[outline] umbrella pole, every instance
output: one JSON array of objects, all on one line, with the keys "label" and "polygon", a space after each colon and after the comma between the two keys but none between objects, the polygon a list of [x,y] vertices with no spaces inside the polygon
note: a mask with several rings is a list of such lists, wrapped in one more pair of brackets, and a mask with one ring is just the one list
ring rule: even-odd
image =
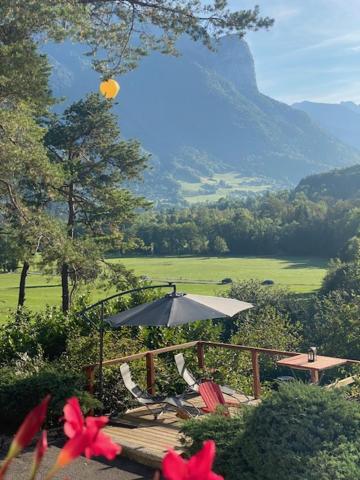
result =
[{"label": "umbrella pole", "polygon": [[100,401],[102,401],[103,393],[103,359],[104,337],[104,305],[102,302],[101,305],[100,323],[99,332],[99,393]]}]

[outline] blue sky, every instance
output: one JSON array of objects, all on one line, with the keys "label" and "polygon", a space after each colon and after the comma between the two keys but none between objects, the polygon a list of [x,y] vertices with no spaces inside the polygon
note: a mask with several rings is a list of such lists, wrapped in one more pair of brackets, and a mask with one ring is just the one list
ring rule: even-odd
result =
[{"label": "blue sky", "polygon": [[287,103],[305,100],[336,103],[345,100],[351,100],[360,104],[360,0],[228,0],[233,8],[247,8],[259,4],[262,14],[275,18],[275,24],[270,31],[250,32],[246,37],[254,56],[259,87],[262,92]]}]

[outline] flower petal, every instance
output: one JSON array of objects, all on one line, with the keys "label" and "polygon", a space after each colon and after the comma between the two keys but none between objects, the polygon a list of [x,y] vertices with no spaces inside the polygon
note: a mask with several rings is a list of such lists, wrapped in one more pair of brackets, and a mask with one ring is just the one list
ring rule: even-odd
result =
[{"label": "flower petal", "polygon": [[64,420],[65,418],[64,431],[65,435],[72,439],[76,434],[79,434],[83,430],[84,424],[84,418],[80,406],[78,399],[75,397],[71,397],[73,398],[68,399],[66,404],[63,410],[64,412]]},{"label": "flower petal", "polygon": [[166,480],[185,480],[187,477],[187,473],[188,469],[186,460],[185,460],[173,450],[169,450],[163,459],[162,464],[162,474]]},{"label": "flower petal", "polygon": [[211,471],[213,463],[215,456],[215,441],[209,440],[203,443],[203,448],[189,460],[188,464],[189,474],[190,478],[198,480],[203,480],[207,479]]},{"label": "flower petal", "polygon": [[38,441],[36,446],[35,459],[36,464],[39,465],[47,449],[48,449],[47,434],[46,430],[42,431],[40,439]]},{"label": "flower petal", "polygon": [[102,428],[107,424],[109,420],[108,417],[104,416],[95,417],[93,416],[89,416],[85,418],[85,423],[87,427],[93,427],[98,429],[98,430]]},{"label": "flower petal", "polygon": [[86,457],[90,458],[93,456],[103,456],[108,460],[112,460],[122,451],[121,446],[113,442],[111,438],[107,435],[99,431],[96,437],[95,441],[92,442],[90,446],[86,448],[85,453]]},{"label": "flower petal", "polygon": [[16,451],[15,455],[22,449],[26,447],[31,441],[35,435],[40,429],[45,419],[50,398],[49,394],[38,406],[28,413],[19,429],[16,434],[10,448],[13,452]]},{"label": "flower petal", "polygon": [[80,433],[76,435],[72,438],[68,440],[60,452],[55,465],[56,469],[62,468],[67,465],[81,455],[89,445],[91,443],[91,439],[88,432],[85,430]]}]

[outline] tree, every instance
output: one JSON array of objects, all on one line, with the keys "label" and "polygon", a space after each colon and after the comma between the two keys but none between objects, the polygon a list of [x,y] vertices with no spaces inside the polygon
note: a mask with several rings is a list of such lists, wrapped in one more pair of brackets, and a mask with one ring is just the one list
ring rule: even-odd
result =
[{"label": "tree", "polygon": [[309,346],[310,341],[317,346],[321,354],[345,358],[350,358],[359,359],[360,343],[360,325],[359,321],[360,311],[360,296],[338,290],[332,292],[325,296],[321,297],[315,297],[313,303],[307,315],[302,317],[301,321],[304,322],[304,329]]},{"label": "tree", "polygon": [[111,103],[93,94],[67,108],[62,117],[54,120],[50,126],[45,138],[51,161],[63,170],[64,180],[60,187],[55,187],[58,195],[57,199],[63,207],[61,214],[66,224],[66,236],[60,234],[50,254],[43,257],[46,263],[56,260],[61,274],[62,292],[62,307],[64,312],[68,312],[71,301],[71,293],[69,289],[69,277],[73,282],[73,292],[79,282],[96,278],[101,272],[98,261],[104,258],[105,252],[111,249],[119,249],[130,240],[124,237],[123,227],[133,219],[137,209],[149,205],[142,198],[136,197],[121,185],[125,182],[138,177],[146,165],[147,158],[136,141],[125,141],[120,139],[120,133],[114,115],[110,112]]},{"label": "tree", "polygon": [[54,185],[58,178],[57,169],[50,165],[42,141],[44,134],[44,129],[39,126],[34,119],[32,110],[25,104],[21,103],[14,106],[10,104],[5,108],[0,109],[0,212],[2,216],[4,234],[18,245],[17,252],[18,259],[23,261],[23,265],[20,277],[18,306],[23,306],[25,299],[25,285],[31,259],[39,249],[41,241],[45,233],[44,225],[48,222],[42,208],[48,199],[46,190],[50,177]]},{"label": "tree", "polygon": [[217,236],[214,239],[212,246],[212,251],[213,249],[214,253],[222,255],[223,254],[225,254],[229,252],[229,249],[226,242],[223,237]]},{"label": "tree", "polygon": [[342,261],[346,262],[350,262],[358,260],[360,260],[360,236],[355,236],[350,238],[344,247],[341,252],[341,256],[340,257]]},{"label": "tree", "polygon": [[20,256],[19,251],[17,244],[13,240],[8,232],[4,229],[5,225],[0,226],[0,271],[7,272],[14,272],[17,268]]},{"label": "tree", "polygon": [[344,291],[350,294],[353,293],[360,295],[360,257],[353,262],[343,263],[339,260],[333,261],[327,274],[324,279],[321,291],[323,294],[327,294],[333,291],[338,290]]}]

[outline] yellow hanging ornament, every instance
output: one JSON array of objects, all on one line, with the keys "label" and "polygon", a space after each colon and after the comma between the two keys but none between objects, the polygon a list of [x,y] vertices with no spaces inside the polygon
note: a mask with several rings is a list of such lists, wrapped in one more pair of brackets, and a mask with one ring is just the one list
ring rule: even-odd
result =
[{"label": "yellow hanging ornament", "polygon": [[108,99],[112,99],[115,98],[120,90],[120,86],[119,86],[118,82],[112,79],[109,79],[102,82],[101,83],[99,88],[100,92],[104,97]]}]

